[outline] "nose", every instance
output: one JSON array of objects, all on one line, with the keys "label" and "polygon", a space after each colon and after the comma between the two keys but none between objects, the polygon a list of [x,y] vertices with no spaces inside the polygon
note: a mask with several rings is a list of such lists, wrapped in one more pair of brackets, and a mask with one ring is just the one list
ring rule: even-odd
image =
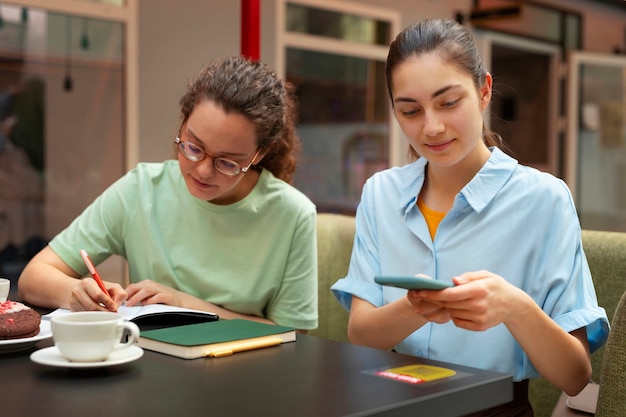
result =
[{"label": "nose", "polygon": [[445,126],[441,118],[433,111],[425,112],[424,120],[424,124],[423,131],[425,135],[433,137],[441,133],[445,130]]},{"label": "nose", "polygon": [[200,178],[208,178],[214,176],[216,170],[214,166],[214,160],[210,156],[206,155],[204,159],[195,163],[196,164],[195,168]]}]

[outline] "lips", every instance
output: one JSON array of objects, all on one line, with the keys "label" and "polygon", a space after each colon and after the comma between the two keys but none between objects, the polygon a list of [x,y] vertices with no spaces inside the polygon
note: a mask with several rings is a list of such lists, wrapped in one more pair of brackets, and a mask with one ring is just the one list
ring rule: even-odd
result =
[{"label": "lips", "polygon": [[204,190],[214,187],[213,185],[204,183],[200,181],[193,177],[191,177],[194,184],[197,188]]},{"label": "lips", "polygon": [[426,148],[427,147],[434,152],[443,152],[449,148],[455,140],[449,140],[442,142],[425,144]]}]

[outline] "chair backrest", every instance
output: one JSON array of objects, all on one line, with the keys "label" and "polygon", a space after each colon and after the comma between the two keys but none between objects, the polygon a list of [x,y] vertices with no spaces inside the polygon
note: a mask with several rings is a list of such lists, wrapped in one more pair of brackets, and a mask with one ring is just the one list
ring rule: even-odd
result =
[{"label": "chair backrest", "polygon": [[347,326],[349,314],[339,303],[329,289],[337,280],[346,276],[350,260],[355,232],[355,220],[353,216],[329,213],[319,213],[317,217],[318,274],[318,300],[319,322],[318,328],[309,332],[309,334],[337,341],[347,341]]},{"label": "chair backrest", "polygon": [[[612,319],[622,295],[626,290],[626,233],[605,231],[583,230],[582,235],[583,247],[588,261],[598,300],[598,304],[606,310],[608,318]],[[530,399],[535,412],[535,417],[550,417],[561,393],[556,387],[541,377],[530,382]],[[592,381],[601,382],[603,372],[602,365],[606,344],[591,355],[593,370]]]},{"label": "chair backrest", "polygon": [[604,353],[596,414],[595,417],[623,417],[626,409],[626,296],[626,292],[624,292],[616,309],[611,325],[611,330]]}]

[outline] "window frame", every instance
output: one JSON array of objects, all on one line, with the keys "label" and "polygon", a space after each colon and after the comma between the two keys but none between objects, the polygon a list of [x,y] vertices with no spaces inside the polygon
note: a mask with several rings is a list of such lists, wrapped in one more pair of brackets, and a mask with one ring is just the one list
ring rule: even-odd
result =
[{"label": "window frame", "polygon": [[[390,36],[389,43],[395,38],[401,25],[400,12],[396,10],[348,2],[324,0],[277,0],[276,17],[277,27],[276,31],[274,65],[277,72],[284,79],[286,75],[286,52],[288,48],[293,48],[374,60],[385,62],[388,52],[388,45],[377,45],[327,38],[299,33],[289,32],[286,28],[286,10],[289,3],[312,7],[338,13],[351,14],[388,22],[390,26]],[[392,111],[390,111],[389,130],[389,166],[398,166],[407,162],[407,149],[400,136],[400,130]]]}]

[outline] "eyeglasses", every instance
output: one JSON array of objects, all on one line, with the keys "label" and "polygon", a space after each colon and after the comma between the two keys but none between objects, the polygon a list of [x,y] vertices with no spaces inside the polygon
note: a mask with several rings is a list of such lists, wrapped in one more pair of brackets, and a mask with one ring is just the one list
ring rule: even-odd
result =
[{"label": "eyeglasses", "polygon": [[247,166],[242,167],[236,162],[229,159],[219,157],[215,158],[208,154],[200,147],[188,141],[183,141],[177,136],[174,141],[178,146],[179,152],[187,159],[194,162],[199,162],[203,160],[208,156],[212,159],[215,169],[227,176],[235,176],[241,173],[246,173],[260,152],[260,148],[255,154],[250,162]]}]

